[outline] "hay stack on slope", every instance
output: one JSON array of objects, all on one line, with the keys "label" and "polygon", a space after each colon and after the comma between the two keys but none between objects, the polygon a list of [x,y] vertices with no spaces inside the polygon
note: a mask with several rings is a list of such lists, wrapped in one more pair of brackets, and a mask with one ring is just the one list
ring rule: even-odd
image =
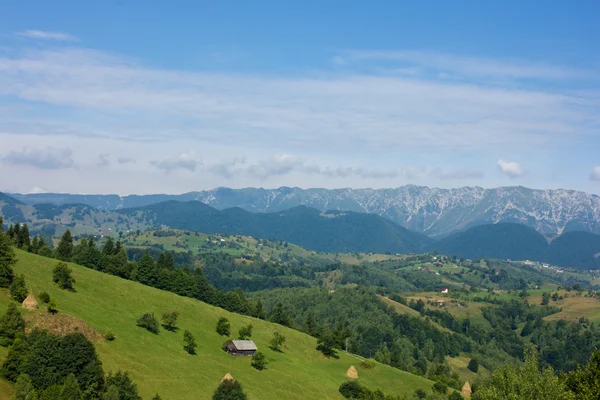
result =
[{"label": "hay stack on slope", "polygon": [[461,393],[466,397],[470,397],[472,393],[472,390],[469,381],[466,381],[462,388]]},{"label": "hay stack on slope", "polygon": [[221,381],[222,382],[226,380],[230,381],[234,381],[235,380],[231,374],[229,373],[227,373],[223,378]]},{"label": "hay stack on slope", "polygon": [[346,373],[346,377],[353,379],[358,379],[358,374],[356,368],[355,369],[354,365],[351,365],[347,371]]},{"label": "hay stack on slope", "polygon": [[29,294],[26,298],[22,303],[22,307],[28,310],[36,310],[38,307],[38,303],[33,294]]}]

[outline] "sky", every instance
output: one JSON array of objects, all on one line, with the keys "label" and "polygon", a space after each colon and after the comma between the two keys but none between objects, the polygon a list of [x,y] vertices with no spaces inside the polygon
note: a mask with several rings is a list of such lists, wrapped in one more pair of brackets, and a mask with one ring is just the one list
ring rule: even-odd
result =
[{"label": "sky", "polygon": [[183,1],[163,2],[118,0],[97,2],[0,0],[0,191],[12,193],[48,192],[137,194],[186,192],[221,187],[266,187],[385,188],[411,184],[446,188],[468,186],[494,187],[521,185],[536,188],[565,188],[600,194],[600,23],[599,1],[335,1]]}]

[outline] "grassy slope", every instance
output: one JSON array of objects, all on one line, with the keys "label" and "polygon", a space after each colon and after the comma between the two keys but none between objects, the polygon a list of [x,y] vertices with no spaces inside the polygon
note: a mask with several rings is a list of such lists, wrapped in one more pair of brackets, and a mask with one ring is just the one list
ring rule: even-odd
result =
[{"label": "grassy slope", "polygon": [[[19,251],[15,273],[24,274],[28,286],[36,295],[45,290],[56,299],[60,313],[68,313],[84,320],[91,326],[101,331],[112,330],[118,338],[113,342],[96,343],[105,371],[129,370],[138,384],[143,398],[149,398],[157,392],[165,399],[209,399],[220,380],[228,371],[244,385],[250,399],[342,399],[337,389],[345,379],[345,371],[352,364],[358,365],[361,361],[341,352],[339,360],[328,360],[315,350],[316,340],[309,336],[278,325],[231,313],[195,300],[179,296],[72,264],[77,292],[61,291],[51,281],[51,270],[56,261]],[[221,316],[227,317],[232,322],[232,332],[236,332],[241,326],[250,322],[255,326],[253,336],[260,350],[265,352],[270,362],[267,370],[260,372],[250,367],[250,359],[232,357],[221,351],[219,346],[226,340],[214,331],[217,319]],[[418,387],[430,388],[433,382],[380,364],[371,370],[358,369],[361,382],[372,389],[379,388],[390,394],[412,393]],[[143,312],[151,311],[158,315],[167,310],[181,311],[179,325],[182,329],[175,333],[162,330],[158,336],[136,327],[135,321]],[[198,343],[197,356],[187,355],[182,349],[183,329],[190,329]],[[287,349],[282,353],[276,353],[268,349],[268,342],[274,331],[280,331],[287,339]],[[9,300],[4,289],[0,296],[0,311],[4,312]]]}]

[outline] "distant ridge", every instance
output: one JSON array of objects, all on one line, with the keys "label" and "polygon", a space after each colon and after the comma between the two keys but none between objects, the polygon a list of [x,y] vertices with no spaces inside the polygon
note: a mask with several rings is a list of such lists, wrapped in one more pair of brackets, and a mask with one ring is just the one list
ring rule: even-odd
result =
[{"label": "distant ridge", "polygon": [[40,203],[67,204],[75,203],[84,204],[103,210],[113,210],[146,206],[170,200],[183,201],[197,200],[220,210],[235,207],[254,212],[276,212],[303,205],[322,211],[335,210],[377,214],[406,228],[432,236],[444,236],[478,225],[503,222],[519,223],[530,227],[545,235],[554,236],[570,231],[585,231],[600,234],[600,196],[572,190],[537,190],[519,186],[488,189],[477,187],[465,187],[453,189],[442,189],[408,185],[391,189],[307,189],[284,187],[273,189],[252,188],[236,189],[224,188],[173,195],[160,194],[119,196],[115,195],[77,195],[45,193],[41,194],[12,195],[16,199],[30,205]]}]

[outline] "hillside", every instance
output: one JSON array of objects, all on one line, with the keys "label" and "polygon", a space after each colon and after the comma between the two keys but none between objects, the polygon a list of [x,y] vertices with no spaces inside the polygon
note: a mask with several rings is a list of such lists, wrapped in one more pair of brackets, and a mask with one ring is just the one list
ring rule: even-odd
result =
[{"label": "hillside", "polygon": [[[16,274],[24,274],[28,287],[36,294],[46,290],[57,302],[60,316],[68,315],[81,319],[90,327],[100,332],[113,331],[117,339],[113,342],[100,341],[95,344],[106,372],[122,369],[130,371],[144,398],[149,398],[157,392],[165,399],[209,399],[222,377],[229,372],[242,383],[250,399],[331,399],[342,398],[336,390],[345,379],[344,373],[351,364],[358,365],[360,360],[340,352],[339,359],[325,359],[316,349],[316,339],[296,331],[264,321],[231,313],[195,300],[179,296],[72,264],[76,292],[62,291],[52,284],[51,270],[57,261],[18,251],[19,262],[15,267]],[[271,361],[267,370],[260,372],[250,367],[250,359],[231,357],[219,349],[225,339],[214,332],[217,318],[226,316],[232,322],[232,333],[250,321],[255,327],[252,338]],[[378,387],[388,394],[412,393],[418,387],[431,388],[432,382],[399,370],[379,364],[373,370],[359,369],[360,382],[373,389]],[[177,309],[181,314],[178,324],[181,330],[175,333],[163,330],[156,336],[136,326],[134,321],[144,312],[160,313]],[[182,349],[183,329],[188,329],[195,335],[198,345],[197,356],[189,356]],[[283,354],[268,350],[268,342],[275,330],[281,333],[288,339]],[[0,312],[4,312],[10,300],[7,291],[3,288],[0,292]]]},{"label": "hillside", "polygon": [[591,269],[600,269],[600,236],[586,232],[569,232],[558,237],[551,242],[548,254],[548,258],[549,262],[556,265],[569,266],[573,266],[578,268]]},{"label": "hillside", "polygon": [[322,213],[314,209],[302,206],[279,212],[269,213],[252,213],[239,208],[233,208],[220,211],[196,201],[183,203],[172,201],[136,209],[122,210],[118,213],[129,216],[142,216],[146,220],[151,220],[156,225],[165,225],[173,228],[212,233],[240,234],[264,238],[272,238],[293,243],[314,251],[339,252],[409,253],[422,251],[431,240],[426,236],[408,230],[376,215],[350,212],[332,212]]},{"label": "hillside", "polygon": [[144,195],[140,196],[44,194],[12,195],[17,199],[27,204],[48,203],[60,204],[81,203],[106,210],[140,207],[169,200],[185,201],[196,200],[218,209],[237,207],[254,212],[276,212],[303,205],[322,211],[335,210],[377,214],[409,229],[433,236],[443,236],[476,225],[503,222],[517,222],[528,226],[544,234],[554,235],[577,230],[600,233],[600,196],[571,190],[539,190],[520,187],[505,187],[489,189],[470,187],[443,189],[408,185],[391,189],[307,189],[283,187],[275,189],[252,188],[238,189],[220,188],[177,195]]},{"label": "hillside", "polygon": [[435,250],[440,253],[474,259],[485,257],[501,259],[528,260],[545,260],[548,249],[548,243],[544,237],[532,229],[520,224],[507,223],[480,225],[452,235],[440,240],[432,245],[431,250]]}]

